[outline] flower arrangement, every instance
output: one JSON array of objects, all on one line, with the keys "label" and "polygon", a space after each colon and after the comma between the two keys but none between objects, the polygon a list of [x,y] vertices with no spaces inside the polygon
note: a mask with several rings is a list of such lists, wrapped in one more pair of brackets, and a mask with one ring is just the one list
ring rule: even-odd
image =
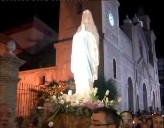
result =
[{"label": "flower arrangement", "polygon": [[[48,117],[47,122],[48,120],[48,125],[49,127],[53,127],[54,124],[56,119],[57,119],[59,113],[63,113],[68,114],[74,117],[85,116],[86,119],[89,119],[91,117],[93,109],[100,107],[104,107],[103,106],[115,108],[115,106],[120,100],[121,99],[117,98],[117,92],[115,96],[115,97],[116,98],[111,100],[109,96],[109,95],[111,92],[112,91],[106,88],[105,89],[104,91],[100,89],[100,90],[104,95],[102,98],[99,94],[99,86],[95,86],[91,91],[90,96],[89,98],[81,97],[77,96],[75,92],[75,94],[72,94],[72,90],[69,88],[68,84],[65,84],[68,82],[60,82],[58,83],[53,81],[49,84],[48,84],[46,89],[43,90],[45,90],[43,95],[44,97],[44,105],[40,106],[40,104],[38,104],[38,109],[44,109],[45,112]],[[105,85],[108,85],[110,81],[111,80],[108,80],[107,84],[103,85],[101,86],[108,87]],[[66,92],[67,89],[67,93],[62,93],[65,92]],[[112,85],[115,86],[115,84]]]}]

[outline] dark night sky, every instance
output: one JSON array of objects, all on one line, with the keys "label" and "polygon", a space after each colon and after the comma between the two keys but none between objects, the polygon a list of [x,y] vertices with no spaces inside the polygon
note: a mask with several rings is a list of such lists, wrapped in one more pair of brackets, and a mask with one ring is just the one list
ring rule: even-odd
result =
[{"label": "dark night sky", "polygon": [[129,17],[129,18],[133,18],[135,13],[136,13],[139,7],[141,7],[145,13],[146,14],[149,16],[151,21],[150,26],[152,30],[153,30],[155,34],[157,39],[156,39],[155,43],[156,49],[157,57],[164,57],[162,46],[162,42],[164,42],[163,38],[162,26],[162,22],[161,18],[163,14],[162,13],[162,8],[163,10],[162,4],[163,6],[162,1],[146,0],[117,0],[120,2],[119,13],[120,20],[123,20],[128,13]]},{"label": "dark night sky", "polygon": [[[0,0],[0,32],[2,32],[12,27],[26,22],[31,19],[33,15],[37,16],[51,27],[57,31],[58,25],[58,16],[59,2],[54,2],[50,0],[47,2],[43,0],[41,3],[41,1],[37,2],[30,2],[24,1],[24,2],[20,0],[20,2],[8,2],[4,0],[4,2]],[[145,13],[149,15],[151,22],[151,28],[154,32],[157,38],[156,42],[156,46],[157,56],[163,57],[162,50],[162,48],[161,50],[163,40],[162,37],[162,22],[161,18],[162,14],[161,9],[162,11],[162,1],[154,2],[156,1],[144,0],[136,0],[138,1],[130,0],[118,0],[120,3],[119,12],[120,22],[120,26],[127,13],[129,16],[129,18],[133,18],[139,7],[142,7]]]},{"label": "dark night sky", "polygon": [[2,32],[5,30],[17,25],[22,24],[27,22],[33,18],[33,16],[37,16],[38,17],[42,20],[52,28],[54,29],[58,28],[58,18],[59,2],[22,2],[4,2],[0,1],[0,32]]}]

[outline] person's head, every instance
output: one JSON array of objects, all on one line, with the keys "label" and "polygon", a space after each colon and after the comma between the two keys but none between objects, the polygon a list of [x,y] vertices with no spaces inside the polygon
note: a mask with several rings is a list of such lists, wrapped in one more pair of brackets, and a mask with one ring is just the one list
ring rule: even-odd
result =
[{"label": "person's head", "polygon": [[137,118],[139,117],[135,116],[133,118],[134,123],[137,124],[138,124],[139,119]]},{"label": "person's head", "polygon": [[147,118],[147,123],[149,127],[150,128],[152,127],[152,118],[148,117],[150,118]]},{"label": "person's head", "polygon": [[153,115],[152,120],[153,124],[153,128],[164,128],[164,120],[162,116],[160,115]]},{"label": "person's head", "polygon": [[5,103],[0,103],[0,128],[11,128],[9,127],[14,128],[14,123],[13,112],[11,108],[10,106],[9,108],[9,105]]},{"label": "person's head", "polygon": [[123,122],[123,127],[132,127],[133,125],[133,114],[129,111],[123,111],[121,114],[121,115]]},{"label": "person's head", "polygon": [[91,117],[91,123],[89,128],[119,128],[121,121],[121,117],[118,115],[116,110],[110,108],[102,107],[100,108],[95,109]]}]

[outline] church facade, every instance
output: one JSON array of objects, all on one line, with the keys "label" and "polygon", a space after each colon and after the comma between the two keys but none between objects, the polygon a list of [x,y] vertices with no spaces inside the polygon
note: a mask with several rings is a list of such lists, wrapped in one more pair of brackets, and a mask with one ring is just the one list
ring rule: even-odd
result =
[{"label": "church facade", "polygon": [[143,13],[138,16],[135,15],[132,20],[126,17],[123,24],[120,28],[119,24],[118,11],[119,3],[114,0],[108,1],[102,1],[103,24],[103,28],[104,38],[103,42],[104,48],[104,73],[106,78],[114,78],[118,83],[118,89],[120,93],[120,96],[122,99],[121,105],[119,107],[124,110],[130,109],[136,111],[139,109],[142,110],[156,109],[161,107],[160,98],[160,86],[159,82],[158,73],[157,60],[155,50],[155,36],[153,32],[150,28],[150,20],[148,16]]}]

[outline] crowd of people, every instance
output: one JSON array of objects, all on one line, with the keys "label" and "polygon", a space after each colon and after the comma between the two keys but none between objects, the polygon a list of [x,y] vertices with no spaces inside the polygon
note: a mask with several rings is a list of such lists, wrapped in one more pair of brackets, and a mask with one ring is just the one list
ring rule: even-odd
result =
[{"label": "crowd of people", "polygon": [[[101,107],[94,110],[92,115],[91,118],[89,128],[164,128],[164,116],[159,111],[158,113],[156,112],[150,115],[150,114],[145,115],[145,114],[137,112],[135,115],[131,112],[129,111],[123,111],[120,113],[117,112],[117,110],[111,108]],[[32,118],[19,117],[15,118],[14,115],[12,108],[7,104],[0,104],[0,128],[48,128],[48,124],[47,126],[43,125],[39,125],[39,122],[37,118]],[[55,128],[55,126],[52,127]]]},{"label": "crowd of people", "polygon": [[160,111],[156,112],[154,110],[154,113],[150,112],[149,113],[145,111],[140,112],[139,110],[136,114],[134,114],[130,111],[124,111],[121,113],[122,121],[123,121],[122,124],[121,128],[163,128],[164,126],[164,118],[162,114],[163,113],[158,112]]}]

